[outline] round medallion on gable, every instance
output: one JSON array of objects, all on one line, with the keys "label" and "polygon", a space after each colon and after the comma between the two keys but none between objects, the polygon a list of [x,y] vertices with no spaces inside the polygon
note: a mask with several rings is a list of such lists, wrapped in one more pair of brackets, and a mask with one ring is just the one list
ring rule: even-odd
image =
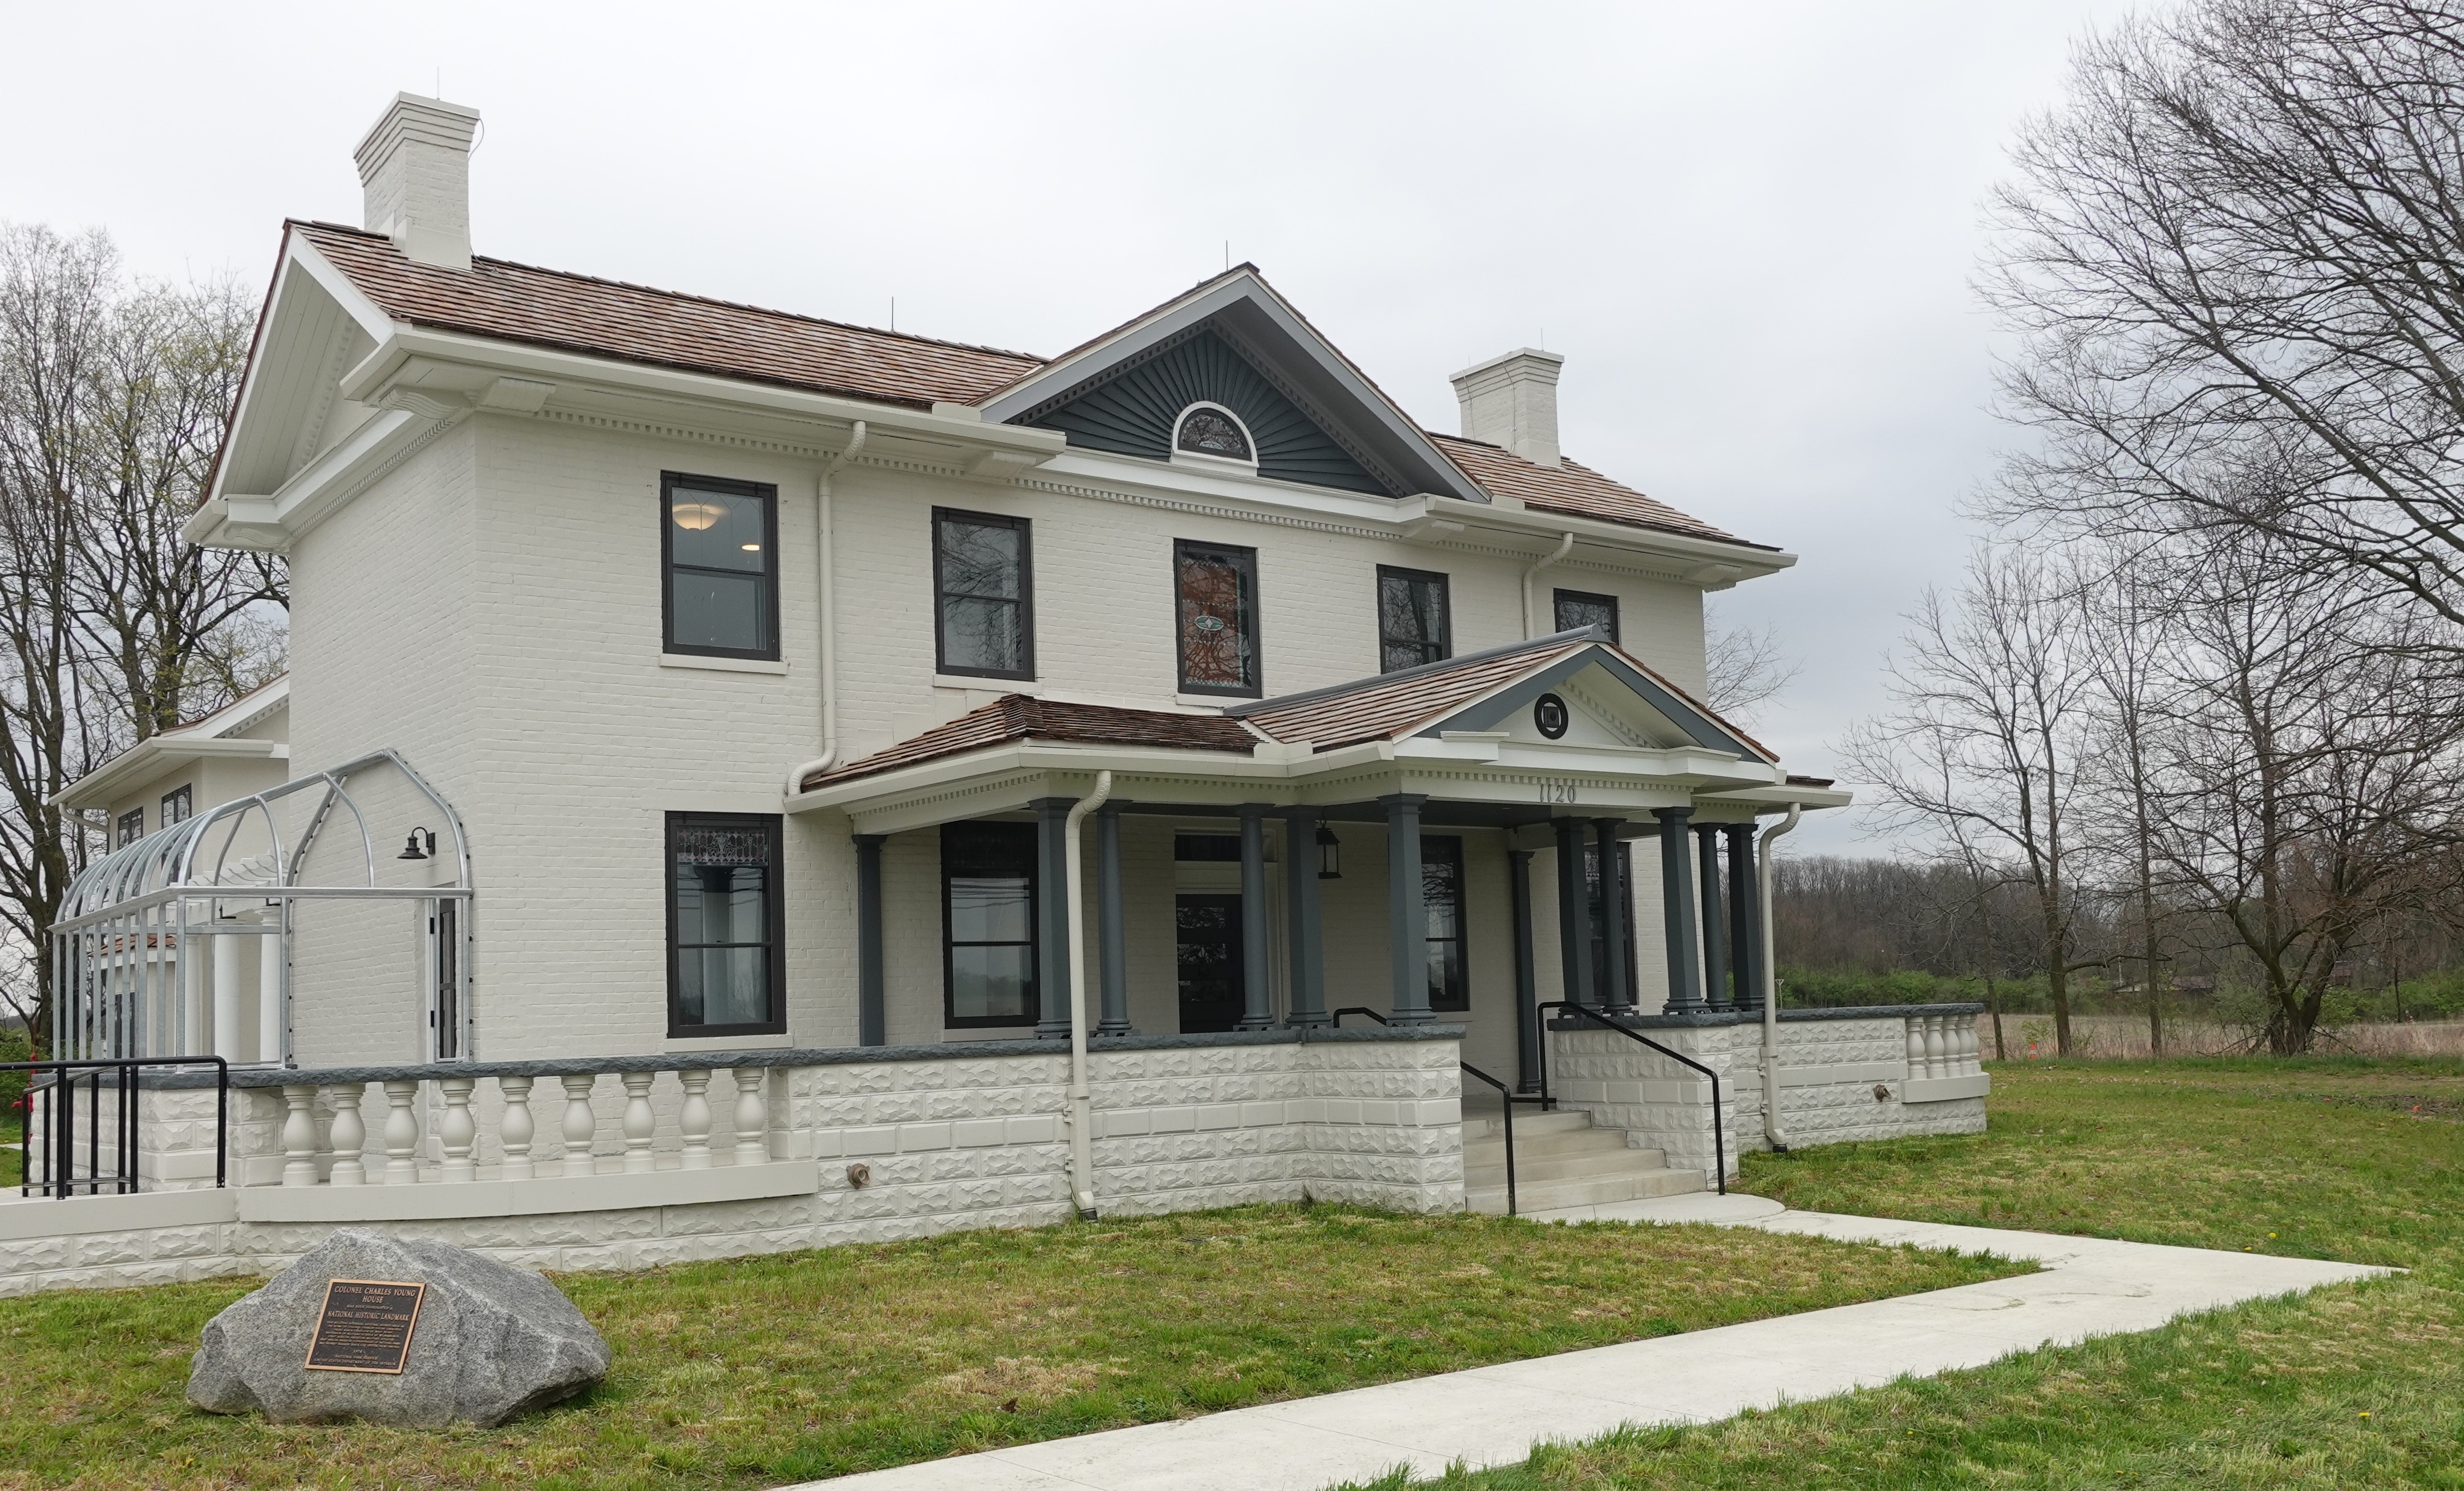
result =
[{"label": "round medallion on gable", "polygon": [[1567,732],[1570,724],[1569,709],[1562,698],[1551,692],[1542,695],[1533,703],[1533,720],[1535,727],[1543,737],[1551,740],[1561,739]]}]

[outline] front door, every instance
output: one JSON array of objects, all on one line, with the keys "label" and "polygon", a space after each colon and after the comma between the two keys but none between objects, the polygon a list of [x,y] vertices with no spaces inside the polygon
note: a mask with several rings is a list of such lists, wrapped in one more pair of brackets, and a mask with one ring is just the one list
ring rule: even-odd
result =
[{"label": "front door", "polygon": [[1243,1017],[1244,1001],[1242,899],[1239,895],[1181,894],[1177,899],[1179,1030],[1185,1034],[1231,1031]]}]

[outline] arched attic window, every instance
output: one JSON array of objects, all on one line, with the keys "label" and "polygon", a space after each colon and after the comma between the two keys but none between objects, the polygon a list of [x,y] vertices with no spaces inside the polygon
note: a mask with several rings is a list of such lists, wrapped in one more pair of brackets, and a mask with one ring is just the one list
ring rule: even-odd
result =
[{"label": "arched attic window", "polygon": [[1243,422],[1231,411],[1216,404],[1201,402],[1193,404],[1181,412],[1174,434],[1174,451],[1254,464],[1257,458],[1254,445]]}]

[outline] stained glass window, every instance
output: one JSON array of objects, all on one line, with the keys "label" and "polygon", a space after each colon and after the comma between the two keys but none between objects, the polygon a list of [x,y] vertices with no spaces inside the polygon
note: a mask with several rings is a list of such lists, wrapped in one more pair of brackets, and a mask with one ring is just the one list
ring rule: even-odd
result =
[{"label": "stained glass window", "polygon": [[1200,407],[1187,412],[1181,419],[1177,435],[1177,448],[1183,451],[1241,460],[1253,460],[1255,456],[1247,438],[1238,422],[1218,411]]},{"label": "stained glass window", "polygon": [[1181,541],[1176,545],[1177,645],[1180,687],[1185,691],[1255,696],[1260,692],[1255,549]]}]

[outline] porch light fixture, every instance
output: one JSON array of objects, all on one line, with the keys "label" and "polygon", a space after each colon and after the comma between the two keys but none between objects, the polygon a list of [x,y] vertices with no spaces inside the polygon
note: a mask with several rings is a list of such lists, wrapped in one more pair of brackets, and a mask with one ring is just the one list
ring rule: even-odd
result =
[{"label": "porch light fixture", "polygon": [[1339,840],[1331,829],[1321,820],[1314,835],[1319,856],[1318,879],[1322,880],[1340,879]]},{"label": "porch light fixture", "polygon": [[726,508],[718,502],[704,500],[675,502],[671,509],[676,526],[692,531],[704,531],[715,525],[726,514]]},{"label": "porch light fixture", "polygon": [[[414,828],[407,836],[406,847],[396,857],[401,860],[416,861],[429,859],[436,849],[436,840],[433,832],[421,828]],[[423,851],[423,838],[426,846]]]}]

